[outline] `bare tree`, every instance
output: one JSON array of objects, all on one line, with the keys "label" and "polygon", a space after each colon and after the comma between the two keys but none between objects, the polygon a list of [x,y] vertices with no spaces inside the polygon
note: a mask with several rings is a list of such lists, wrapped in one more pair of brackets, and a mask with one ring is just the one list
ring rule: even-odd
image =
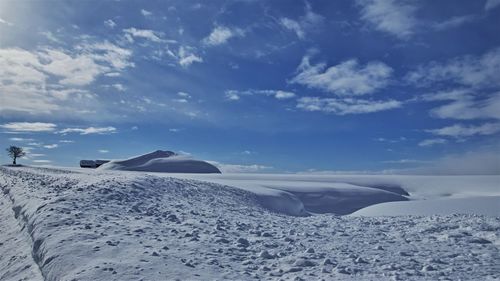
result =
[{"label": "bare tree", "polygon": [[10,156],[13,160],[13,165],[16,165],[16,159],[22,157],[26,155],[26,154],[23,149],[23,148],[15,146],[11,146],[5,150],[8,152],[9,158]]}]

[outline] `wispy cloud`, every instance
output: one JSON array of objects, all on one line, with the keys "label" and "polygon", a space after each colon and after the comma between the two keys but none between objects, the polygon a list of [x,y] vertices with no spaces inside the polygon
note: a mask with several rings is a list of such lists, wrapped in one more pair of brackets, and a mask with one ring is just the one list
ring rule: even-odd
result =
[{"label": "wispy cloud", "polygon": [[307,32],[316,29],[319,24],[323,22],[324,18],[321,16],[313,12],[310,4],[306,3],[305,15],[296,20],[285,17],[279,19],[280,24],[287,29],[294,32],[298,38],[303,39],[306,37]]},{"label": "wispy cloud", "polygon": [[474,126],[476,125],[470,125],[468,126],[460,124],[456,124],[451,126],[444,127],[439,129],[435,129],[425,130],[428,132],[440,136],[445,136],[459,138],[464,137],[468,137],[478,135],[492,135],[500,132],[500,123],[485,123],[485,124]]},{"label": "wispy cloud", "polygon": [[228,100],[234,101],[238,100],[243,96],[254,96],[256,95],[271,96],[279,100],[282,100],[294,98],[296,94],[292,92],[280,90],[258,90],[251,89],[242,91],[234,90],[229,90],[225,91],[225,98]]},{"label": "wispy cloud", "polygon": [[140,11],[143,16],[147,17],[153,15],[153,13],[151,11],[143,9],[140,10],[142,11]]},{"label": "wispy cloud", "polygon": [[361,9],[361,19],[372,25],[377,30],[388,33],[400,39],[407,39],[412,36],[417,25],[417,21],[415,17],[415,13],[418,8],[409,1],[383,0],[357,0],[356,3]]},{"label": "wispy cloud", "polygon": [[30,138],[23,138],[17,137],[13,137],[8,139],[11,141],[22,142],[34,141],[34,139]]},{"label": "wispy cloud", "polygon": [[190,48],[185,46],[181,46],[179,49],[178,54],[178,63],[183,67],[187,67],[194,63],[199,63],[203,62],[203,58],[197,55],[193,52],[193,48]]},{"label": "wispy cloud", "polygon": [[73,133],[79,133],[80,135],[97,134],[105,134],[116,133],[117,129],[114,127],[108,126],[110,127],[98,127],[78,128],[67,128],[60,131],[58,132],[62,134]]},{"label": "wispy cloud", "polygon": [[337,65],[329,67],[324,63],[313,65],[310,62],[310,58],[307,54],[303,59],[297,70],[298,74],[290,80],[290,82],[304,85],[310,88],[318,89],[341,96],[358,96],[372,93],[384,87],[388,84],[393,71],[392,68],[381,62],[370,62],[363,66],[359,64],[357,60],[353,59],[345,61]]},{"label": "wispy cloud", "polygon": [[341,99],[337,98],[304,97],[303,97],[298,99],[297,108],[307,111],[315,111],[334,114],[338,115],[357,114],[371,113],[393,109],[401,107],[402,105],[401,101],[391,100],[385,100],[381,101],[360,99],[345,98]]},{"label": "wispy cloud", "polygon": [[10,122],[12,123],[8,123],[0,125],[0,127],[6,129],[10,131],[19,132],[51,132],[55,130],[57,126],[57,125],[52,123],[34,122]]},{"label": "wispy cloud", "polygon": [[424,147],[428,147],[441,144],[446,144],[448,141],[446,139],[440,138],[434,138],[432,139],[426,139],[418,143],[419,146]]},{"label": "wispy cloud", "polygon": [[160,38],[159,33],[152,30],[146,29],[138,29],[133,27],[126,29],[122,29],[125,34],[126,39],[130,42],[134,42],[134,38],[140,38],[148,40],[157,43],[164,42],[164,40]]},{"label": "wispy cloud", "polygon": [[104,23],[105,26],[110,28],[114,28],[117,24],[111,19],[107,19],[109,20],[105,20]]},{"label": "wispy cloud", "polygon": [[109,150],[105,149],[102,149],[98,150],[98,152],[103,154],[108,153],[109,153]]},{"label": "wispy cloud", "polygon": [[51,160],[39,159],[34,159],[36,160],[32,160],[32,162],[40,164],[52,163],[52,162]]},{"label": "wispy cloud", "polygon": [[0,24],[4,24],[8,26],[13,26],[14,24],[8,21],[1,18],[0,19]]},{"label": "wispy cloud", "polygon": [[49,149],[53,149],[58,147],[58,144],[50,144],[48,145],[43,145],[43,147]]},{"label": "wispy cloud", "polygon": [[500,0],[487,0],[484,7],[485,10],[490,10],[500,6]]},{"label": "wispy cloud", "polygon": [[409,82],[417,86],[434,86],[438,83],[450,82],[465,86],[480,88],[487,88],[493,86],[500,86],[500,79],[498,79],[498,73],[500,73],[500,48],[496,48],[487,52],[480,56],[474,56],[470,55],[454,58],[443,63],[439,62],[433,62],[418,66],[415,70],[408,73],[405,78]]},{"label": "wispy cloud", "polygon": [[216,26],[207,37],[203,39],[203,43],[209,46],[215,46],[224,44],[230,39],[234,37],[243,37],[245,34],[243,30],[238,28],[231,28],[223,26]]},{"label": "wispy cloud", "polygon": [[478,19],[478,16],[474,15],[464,15],[462,16],[456,16],[441,22],[435,23],[433,26],[434,29],[440,31],[452,28],[456,28],[460,26]]}]

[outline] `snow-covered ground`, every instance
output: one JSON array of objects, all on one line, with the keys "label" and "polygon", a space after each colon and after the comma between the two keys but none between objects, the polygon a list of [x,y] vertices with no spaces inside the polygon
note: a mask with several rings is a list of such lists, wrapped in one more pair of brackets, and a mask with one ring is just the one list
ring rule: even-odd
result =
[{"label": "snow-covered ground", "polygon": [[228,280],[260,280],[264,279],[313,280],[496,280],[500,278],[499,254],[500,238],[499,176],[432,177],[402,176],[246,175],[197,175],[73,169],[57,169],[25,167],[11,168],[1,167],[0,172],[0,185],[2,192],[0,199],[0,280]]}]

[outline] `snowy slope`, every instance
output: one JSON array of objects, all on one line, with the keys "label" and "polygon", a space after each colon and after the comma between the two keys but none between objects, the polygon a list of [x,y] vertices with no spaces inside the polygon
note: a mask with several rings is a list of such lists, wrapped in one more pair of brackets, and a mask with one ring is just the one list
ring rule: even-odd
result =
[{"label": "snowy slope", "polygon": [[155,172],[182,173],[220,173],[220,170],[208,162],[197,160],[184,156],[175,154],[174,152],[157,150],[153,152],[124,160],[113,160],[99,167],[99,169],[104,170],[140,171]]},{"label": "snowy slope", "polygon": [[[263,189],[247,191],[253,186],[238,188],[212,182],[168,176],[170,174],[150,174],[137,172],[24,168],[0,168],[0,186],[4,195],[1,202],[2,214],[0,237],[0,268],[0,280],[133,280],[276,280],[280,279],[329,280],[494,280],[500,277],[498,267],[500,239],[500,217],[469,215],[373,217],[336,216],[328,214],[300,217],[276,213],[261,202],[260,194],[290,194],[301,200],[297,195],[306,189],[300,179],[286,176],[272,180],[260,178],[254,187]],[[363,182],[335,178],[336,185],[330,185],[332,181],[310,176],[304,181],[319,184],[310,191],[314,194],[347,191]],[[390,178],[370,180],[366,177],[363,184],[376,185]],[[287,181],[295,182],[296,186],[282,184]],[[380,188],[363,186],[378,192]]]}]

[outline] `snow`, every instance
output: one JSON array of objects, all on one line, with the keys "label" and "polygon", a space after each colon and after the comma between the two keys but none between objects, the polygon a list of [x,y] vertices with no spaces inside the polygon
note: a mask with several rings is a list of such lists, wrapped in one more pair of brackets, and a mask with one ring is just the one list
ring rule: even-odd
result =
[{"label": "snow", "polygon": [[99,169],[104,170],[140,171],[155,172],[184,173],[220,173],[219,169],[207,162],[199,160],[191,159],[187,156],[179,155],[173,152],[157,150],[153,152],[124,160],[114,160],[100,166]]},{"label": "snow", "polygon": [[[1,167],[0,172],[0,210],[0,280],[281,280],[497,280],[500,276],[498,267],[500,239],[500,217],[494,214],[482,215],[467,211],[451,214],[447,211],[439,215],[358,216],[338,216],[339,210],[345,213],[371,203],[371,197],[387,202],[362,208],[358,212],[389,204],[399,204],[403,206],[435,200],[453,200],[498,199],[498,177],[479,176],[469,177],[358,176],[168,174],[105,170],[22,167]],[[342,206],[328,208],[328,203]],[[399,201],[394,198],[405,198],[411,200]]]}]

